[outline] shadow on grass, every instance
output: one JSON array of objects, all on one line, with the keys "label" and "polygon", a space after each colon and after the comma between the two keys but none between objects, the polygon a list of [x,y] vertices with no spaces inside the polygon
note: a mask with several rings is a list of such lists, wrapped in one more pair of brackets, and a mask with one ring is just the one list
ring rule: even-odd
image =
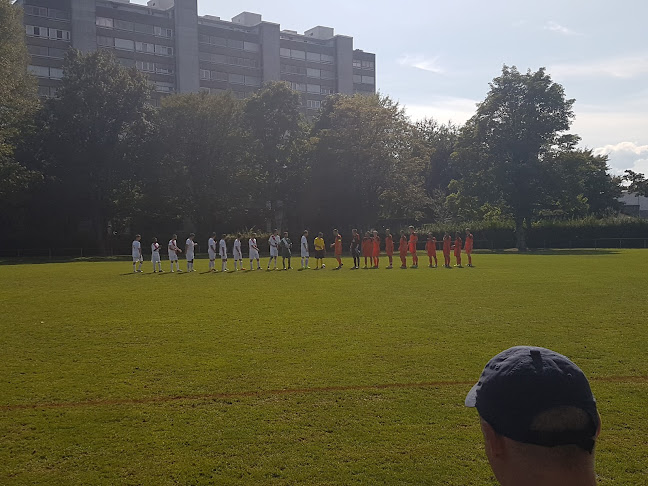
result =
[{"label": "shadow on grass", "polygon": [[604,255],[619,254],[621,250],[609,249],[535,249],[524,252],[519,251],[516,249],[509,249],[505,250],[481,250],[472,254],[522,255],[537,256],[537,255],[556,256],[581,255],[579,256],[596,255]]}]

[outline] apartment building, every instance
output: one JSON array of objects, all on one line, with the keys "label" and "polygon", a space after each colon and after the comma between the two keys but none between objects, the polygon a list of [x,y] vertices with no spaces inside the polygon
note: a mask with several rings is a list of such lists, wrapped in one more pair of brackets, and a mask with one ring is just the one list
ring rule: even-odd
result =
[{"label": "apartment building", "polygon": [[263,21],[260,14],[244,12],[227,21],[211,15],[197,16],[197,0],[150,0],[147,5],[134,4],[127,0],[16,0],[23,7],[27,46],[32,57],[30,69],[38,78],[40,96],[54,96],[62,75],[62,62],[66,50],[72,47],[87,52],[99,49],[111,49],[124,66],[137,68],[146,74],[155,88],[152,104],[158,104],[161,97],[173,93],[207,92],[216,93],[231,90],[238,98],[245,98],[268,81],[284,80],[300,94],[305,114],[319,108],[323,99],[333,93],[351,94],[356,93],[372,94],[376,92],[375,54],[354,49],[352,37],[335,34],[333,28],[317,26],[301,34],[290,30],[282,30],[279,24]]}]

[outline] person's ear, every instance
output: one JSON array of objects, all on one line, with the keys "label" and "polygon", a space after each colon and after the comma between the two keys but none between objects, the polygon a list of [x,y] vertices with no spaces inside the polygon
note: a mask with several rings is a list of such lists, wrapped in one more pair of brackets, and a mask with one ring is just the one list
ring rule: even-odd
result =
[{"label": "person's ear", "polygon": [[506,454],[506,447],[504,437],[496,433],[492,426],[482,419],[481,422],[481,427],[484,438],[487,455],[492,458],[503,458]]}]

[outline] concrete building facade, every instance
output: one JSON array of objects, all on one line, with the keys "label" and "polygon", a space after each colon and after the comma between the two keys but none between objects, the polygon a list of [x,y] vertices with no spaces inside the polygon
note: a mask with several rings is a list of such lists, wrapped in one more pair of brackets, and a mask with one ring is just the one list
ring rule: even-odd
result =
[{"label": "concrete building facade", "polygon": [[38,78],[40,96],[54,96],[62,75],[62,64],[65,51],[71,47],[86,52],[102,49],[112,50],[121,64],[146,73],[155,88],[152,104],[157,104],[162,96],[172,93],[188,93],[202,91],[217,93],[230,90],[239,98],[247,97],[266,82],[283,80],[299,93],[305,114],[318,109],[326,96],[336,93],[351,94],[357,93],[372,94],[376,92],[375,54],[354,49],[352,36],[336,35],[331,27],[317,26],[301,34],[288,30],[282,30],[279,24],[264,21],[258,13],[243,12],[229,21],[211,15],[197,16],[197,0],[150,0],[147,5],[132,4],[129,0],[16,0],[23,7],[27,46],[32,57],[30,69]]}]

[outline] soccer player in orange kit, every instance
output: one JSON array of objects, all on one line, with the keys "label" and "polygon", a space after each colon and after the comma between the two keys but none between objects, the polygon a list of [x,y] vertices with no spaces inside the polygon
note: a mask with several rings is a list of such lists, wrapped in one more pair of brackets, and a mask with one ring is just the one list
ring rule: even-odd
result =
[{"label": "soccer player in orange kit", "polygon": [[[432,234],[428,234],[426,245],[426,251],[429,258],[429,268],[437,268],[436,243],[436,238]],[[432,262],[434,259],[434,265]]]},{"label": "soccer player in orange kit", "polygon": [[386,269],[393,269],[393,258],[394,248],[393,237],[391,234],[390,229],[386,229],[385,246],[386,253],[388,257],[389,261],[389,265]]},{"label": "soccer player in orange kit", "polygon": [[373,242],[372,250],[373,264],[373,268],[379,268],[380,242],[380,238],[377,231],[373,229],[372,244]]},{"label": "soccer player in orange kit", "polygon": [[473,267],[472,263],[472,259],[471,255],[473,250],[473,243],[474,239],[472,234],[471,234],[469,229],[466,229],[466,233],[465,240],[464,249],[467,255],[468,259],[468,267]]},{"label": "soccer player in orange kit", "polygon": [[341,260],[342,250],[342,238],[338,230],[335,228],[334,233],[335,242],[329,246],[334,248],[335,257],[338,263],[338,267],[335,269],[338,270],[342,268],[343,264]]},{"label": "soccer player in orange kit", "polygon": [[461,260],[462,240],[459,233],[457,231],[454,246],[454,253],[456,260],[456,266],[462,269]]},{"label": "soccer player in orange kit", "polygon": [[412,255],[413,261],[412,268],[418,268],[418,262],[417,249],[418,237],[413,226],[409,226],[410,235],[409,240],[409,251]]},{"label": "soccer player in orange kit", "polygon": [[444,265],[445,268],[450,268],[451,264],[450,258],[451,248],[451,238],[447,231],[444,233],[443,242]]},{"label": "soccer player in orange kit", "polygon": [[362,252],[365,262],[364,269],[368,269],[367,262],[368,258],[371,261],[373,257],[373,242],[370,231],[367,231],[363,239],[362,244]]},{"label": "soccer player in orange kit", "polygon": [[401,230],[401,234],[399,246],[399,251],[401,262],[401,269],[407,269],[407,263],[408,241],[406,235],[405,230]]}]

